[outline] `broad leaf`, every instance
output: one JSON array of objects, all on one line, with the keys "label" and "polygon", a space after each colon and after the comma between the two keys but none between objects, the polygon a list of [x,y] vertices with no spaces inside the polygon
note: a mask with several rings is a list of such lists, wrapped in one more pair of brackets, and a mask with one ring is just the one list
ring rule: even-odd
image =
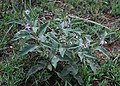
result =
[{"label": "broad leaf", "polygon": [[40,27],[39,36],[39,37],[44,34],[50,22],[49,21],[45,23]]},{"label": "broad leaf", "polygon": [[37,27],[39,22],[37,18],[34,22],[34,25],[32,26]]},{"label": "broad leaf", "polygon": [[89,64],[89,65],[94,73],[95,75],[96,71],[96,64],[93,62],[87,59],[87,61]]},{"label": "broad leaf", "polygon": [[110,55],[109,55],[107,50],[104,48],[100,46],[99,46],[94,50],[99,50],[101,52],[109,59],[110,59]]},{"label": "broad leaf", "polygon": [[58,44],[60,44],[60,43],[57,38],[54,34],[54,33],[51,32],[47,35],[52,39]]},{"label": "broad leaf", "polygon": [[31,36],[29,31],[25,30],[20,30],[20,31],[16,33],[13,39],[13,41],[19,40],[19,39],[23,38],[27,38]]},{"label": "broad leaf", "polygon": [[44,45],[43,46],[50,48],[52,48],[52,44],[44,42],[40,42]]},{"label": "broad leaf", "polygon": [[85,32],[80,29],[80,28],[79,28],[72,29],[72,32],[75,32],[81,34],[79,33],[83,33]]},{"label": "broad leaf", "polygon": [[68,34],[68,32],[74,32],[79,33],[83,33],[83,31],[79,28],[72,29],[70,28],[65,28],[67,29],[63,29],[64,33]]},{"label": "broad leaf", "polygon": [[65,66],[61,72],[60,75],[61,73],[61,77],[65,77],[71,72],[67,69],[70,69],[68,67],[70,66]]},{"label": "broad leaf", "polygon": [[50,64],[46,67],[51,71],[52,71],[52,65]]},{"label": "broad leaf", "polygon": [[77,44],[71,44],[73,45],[69,45],[65,48],[71,49],[75,49],[79,47],[79,45]]},{"label": "broad leaf", "polygon": [[34,22],[33,27],[32,28],[34,33],[38,33],[37,32],[39,28],[38,25],[39,23],[37,18]]},{"label": "broad leaf", "polygon": [[30,44],[25,44],[21,51],[20,50],[20,55],[25,55],[29,52],[31,52],[38,48],[38,46]]},{"label": "broad leaf", "polygon": [[64,56],[66,49],[61,47],[60,46],[59,51],[61,56],[64,57]]},{"label": "broad leaf", "polygon": [[57,63],[59,60],[59,58],[55,56],[54,56],[51,61],[52,64],[55,69],[57,67]]},{"label": "broad leaf", "polygon": [[42,65],[47,66],[48,65],[48,61],[46,60],[40,60],[38,63]]},{"label": "broad leaf", "polygon": [[39,64],[40,65],[36,65],[32,67],[31,67],[27,74],[28,78],[29,77],[33,74],[34,74],[39,70],[41,70],[45,68],[43,65]]},{"label": "broad leaf", "polygon": [[65,66],[61,72],[62,73],[59,73],[57,72],[58,77],[64,80],[65,80],[69,77],[66,76],[70,74],[70,70],[68,70],[69,66]]},{"label": "broad leaf", "polygon": [[40,40],[42,42],[44,42],[48,39],[43,35],[42,35],[37,39]]},{"label": "broad leaf", "polygon": [[40,27],[34,27],[36,26],[32,27],[33,32],[36,33],[39,28]]},{"label": "broad leaf", "polygon": [[70,70],[72,74],[72,75],[76,75],[78,72],[78,68],[77,64],[73,63],[74,64],[71,64]]},{"label": "broad leaf", "polygon": [[82,63],[83,56],[84,58],[84,53],[82,52],[78,52],[78,55]]}]

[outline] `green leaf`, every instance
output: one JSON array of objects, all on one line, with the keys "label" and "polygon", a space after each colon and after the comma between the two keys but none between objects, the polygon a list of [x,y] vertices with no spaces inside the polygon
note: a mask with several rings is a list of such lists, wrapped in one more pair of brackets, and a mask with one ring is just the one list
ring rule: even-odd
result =
[{"label": "green leaf", "polygon": [[64,27],[64,23],[63,21],[60,25],[60,29],[63,29]]},{"label": "green leaf", "polygon": [[87,59],[87,62],[91,65],[89,65],[94,73],[95,75],[96,73],[96,64],[93,62]]},{"label": "green leaf", "polygon": [[28,78],[29,77],[33,74],[34,74],[39,70],[41,70],[45,68],[43,65],[39,64],[40,65],[36,65],[32,67],[31,67],[27,74]]},{"label": "green leaf", "polygon": [[47,60],[41,60],[37,63],[44,65],[45,66],[47,66],[48,62]]},{"label": "green leaf", "polygon": [[39,35],[39,37],[44,34],[50,22],[49,20],[48,22],[44,23],[40,28]]},{"label": "green leaf", "polygon": [[38,20],[37,18],[34,22],[34,24],[32,28],[32,29],[34,33],[37,33],[38,29],[39,29],[38,24]]},{"label": "green leaf", "polygon": [[67,78],[67,76],[70,72],[71,71],[67,69],[69,69],[69,66],[65,66],[61,72],[61,73],[56,72],[59,78],[63,79],[64,80],[68,79]]},{"label": "green leaf", "polygon": [[94,56],[87,52],[85,51],[81,51],[83,52],[78,52],[78,57],[79,55],[81,61],[82,63],[82,59],[84,58],[84,56],[91,58],[96,58]]},{"label": "green leaf", "polygon": [[65,66],[61,72],[60,75],[61,73],[61,77],[65,77],[71,72],[67,69],[69,69],[69,66]]},{"label": "green leaf", "polygon": [[51,61],[52,64],[55,69],[57,67],[57,63],[59,60],[59,58],[55,56],[54,56]]},{"label": "green leaf", "polygon": [[40,40],[42,42],[44,42],[48,39],[43,35],[42,35],[37,39]]},{"label": "green leaf", "polygon": [[54,34],[54,33],[51,32],[47,35],[52,39],[58,44],[60,44],[60,43],[57,38]]},{"label": "green leaf", "polygon": [[84,31],[79,28],[75,28],[77,29],[72,29],[72,32],[80,33],[84,33]]},{"label": "green leaf", "polygon": [[71,69],[70,67],[72,74],[72,75],[76,75],[78,72],[78,68],[77,64],[73,63],[72,65],[71,63]]},{"label": "green leaf", "polygon": [[89,53],[84,53],[85,56],[91,58],[96,58],[94,56]]},{"label": "green leaf", "polygon": [[51,71],[52,71],[52,65],[50,64],[46,67]]},{"label": "green leaf", "polygon": [[32,27],[33,32],[36,33],[38,32],[36,31],[40,28],[38,27]]},{"label": "green leaf", "polygon": [[32,26],[36,27],[37,27],[37,26],[39,22],[37,18],[34,22],[34,25]]},{"label": "green leaf", "polygon": [[31,36],[29,31],[25,30],[20,30],[20,31],[16,33],[13,39],[13,41],[20,40],[18,39],[25,38],[29,38]]},{"label": "green leaf", "polygon": [[101,52],[109,59],[110,59],[110,55],[109,55],[107,50],[104,48],[100,46],[99,46],[94,50],[99,50]]},{"label": "green leaf", "polygon": [[79,47],[79,45],[77,44],[71,44],[73,45],[66,46],[66,48],[71,49],[75,49]]},{"label": "green leaf", "polygon": [[52,48],[52,44],[44,42],[41,42],[45,47]]},{"label": "green leaf", "polygon": [[81,28],[70,29],[72,28],[67,28],[62,30],[65,32],[63,33],[68,34],[68,32],[74,32],[79,33],[83,33],[85,32],[80,29]]},{"label": "green leaf", "polygon": [[60,46],[59,51],[61,56],[64,57],[64,56],[66,49],[61,47]]},{"label": "green leaf", "polygon": [[80,57],[81,63],[84,56],[84,53],[82,52],[78,52],[78,56]]},{"label": "green leaf", "polygon": [[25,44],[21,51],[20,50],[20,55],[25,55],[29,52],[31,52],[38,48],[38,46],[30,44]]},{"label": "green leaf", "polygon": [[89,35],[84,35],[84,36],[87,40],[91,40],[91,36]]}]

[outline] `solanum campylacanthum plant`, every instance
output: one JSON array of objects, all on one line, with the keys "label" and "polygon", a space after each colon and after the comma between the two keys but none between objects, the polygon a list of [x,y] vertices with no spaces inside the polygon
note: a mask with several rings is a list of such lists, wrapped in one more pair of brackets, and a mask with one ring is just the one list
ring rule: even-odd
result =
[{"label": "solanum campylacanthum plant", "polygon": [[[70,81],[68,78],[65,77],[72,75],[73,78],[77,80],[75,81],[80,85],[82,85],[82,78],[80,78],[81,76],[79,73],[80,68],[79,65],[82,64],[87,63],[87,64],[92,70],[95,75],[96,71],[96,67],[100,65],[97,64],[97,55],[95,51],[98,50],[104,54],[109,59],[110,57],[106,50],[102,47],[101,42],[97,42],[93,39],[92,39],[91,35],[90,35],[86,33],[81,29],[74,24],[78,23],[77,24],[81,22],[77,21],[80,19],[72,19],[68,18],[68,20],[60,19],[57,18],[52,21],[49,20],[44,23],[45,24],[40,25],[38,19],[36,18],[32,23],[28,25],[28,24],[25,25],[25,29],[18,31],[15,35],[13,39],[13,41],[22,42],[22,43],[20,46],[20,51],[19,55],[25,56],[32,52],[39,52],[40,56],[46,58],[45,60],[40,60],[37,64],[30,68],[29,72],[28,70],[27,78],[28,78],[39,70],[47,69],[57,74],[60,79]],[[24,17],[29,16],[28,11],[25,15],[26,16]],[[48,28],[52,30],[51,31],[47,31]],[[102,40],[103,42],[104,40],[105,36]],[[51,26],[54,25],[56,26]],[[16,41],[19,40],[21,41]],[[31,41],[32,39],[32,43]]]}]

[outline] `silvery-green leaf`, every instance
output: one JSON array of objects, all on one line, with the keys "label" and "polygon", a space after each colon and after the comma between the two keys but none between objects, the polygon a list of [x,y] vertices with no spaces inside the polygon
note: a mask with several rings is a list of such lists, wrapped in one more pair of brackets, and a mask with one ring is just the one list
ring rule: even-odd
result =
[{"label": "silvery-green leaf", "polygon": [[39,70],[41,70],[45,68],[44,66],[39,64],[40,65],[36,65],[30,68],[27,74],[28,78],[29,77],[33,74],[34,74]]},{"label": "silvery-green leaf", "polygon": [[58,44],[60,44],[60,43],[57,38],[54,34],[54,33],[51,32],[47,35],[52,39]]},{"label": "silvery-green leaf", "polygon": [[72,29],[72,32],[80,33],[84,33],[84,31],[83,31],[79,28],[74,28],[76,29]]},{"label": "silvery-green leaf", "polygon": [[41,42],[44,42],[48,39],[43,35],[42,35],[38,38]]},{"label": "silvery-green leaf", "polygon": [[94,50],[99,50],[101,52],[109,59],[110,59],[110,56],[107,50],[104,48],[100,46],[99,46]]},{"label": "silvery-green leaf", "polygon": [[91,40],[91,36],[89,35],[85,35],[85,37],[87,40]]},{"label": "silvery-green leaf", "polygon": [[84,53],[85,56],[91,58],[96,58],[94,56],[89,53]]},{"label": "silvery-green leaf", "polygon": [[44,34],[46,30],[49,25],[50,21],[49,21],[45,23],[40,27],[39,33],[39,37],[40,36]]},{"label": "silvery-green leaf", "polygon": [[83,56],[84,58],[84,53],[82,52],[78,52],[78,55],[82,63]]},{"label": "silvery-green leaf", "polygon": [[64,23],[63,21],[60,25],[60,28],[63,29],[64,27]]},{"label": "silvery-green leaf", "polygon": [[54,56],[51,61],[52,64],[55,69],[57,67],[57,63],[59,60],[59,58],[55,56]]},{"label": "silvery-green leaf", "polygon": [[39,28],[40,27],[32,27],[33,32],[36,33]]},{"label": "silvery-green leaf", "polygon": [[74,76],[75,75],[78,73],[78,68],[77,64],[73,63],[74,64],[71,64],[70,70]]},{"label": "silvery-green leaf", "polygon": [[47,60],[41,60],[37,63],[45,66],[47,66],[48,62]]},{"label": "silvery-green leaf", "polygon": [[75,49],[79,47],[79,45],[77,44],[74,44],[66,46],[66,48],[71,49]]},{"label": "silvery-green leaf", "polygon": [[64,54],[66,50],[65,48],[60,47],[59,50],[61,56],[64,57]]},{"label": "silvery-green leaf", "polygon": [[68,70],[70,66],[65,66],[61,72],[62,73],[58,73],[57,71],[58,78],[59,77],[64,80],[66,80],[67,76],[70,72],[70,70]]},{"label": "silvery-green leaf", "polygon": [[61,72],[61,76],[63,77],[67,76],[70,72],[68,69],[67,65],[66,68],[65,66]]},{"label": "silvery-green leaf", "polygon": [[38,48],[38,46],[31,44],[25,44],[21,51],[20,50],[20,55],[25,55],[29,52],[31,52]]},{"label": "silvery-green leaf", "polygon": [[52,44],[44,42],[40,42],[44,45],[43,46],[50,48],[52,48]]},{"label": "silvery-green leaf", "polygon": [[95,75],[96,71],[96,64],[93,62],[87,59],[87,61],[90,65],[91,68]]},{"label": "silvery-green leaf", "polygon": [[23,38],[27,38],[31,36],[29,31],[25,30],[20,30],[20,31],[16,33],[13,39],[13,41],[19,40],[19,39]]},{"label": "silvery-green leaf", "polygon": [[46,67],[51,71],[52,71],[52,65],[50,64]]},{"label": "silvery-green leaf", "polygon": [[38,23],[38,19],[37,18],[34,22],[34,25],[32,26],[37,27]]}]

